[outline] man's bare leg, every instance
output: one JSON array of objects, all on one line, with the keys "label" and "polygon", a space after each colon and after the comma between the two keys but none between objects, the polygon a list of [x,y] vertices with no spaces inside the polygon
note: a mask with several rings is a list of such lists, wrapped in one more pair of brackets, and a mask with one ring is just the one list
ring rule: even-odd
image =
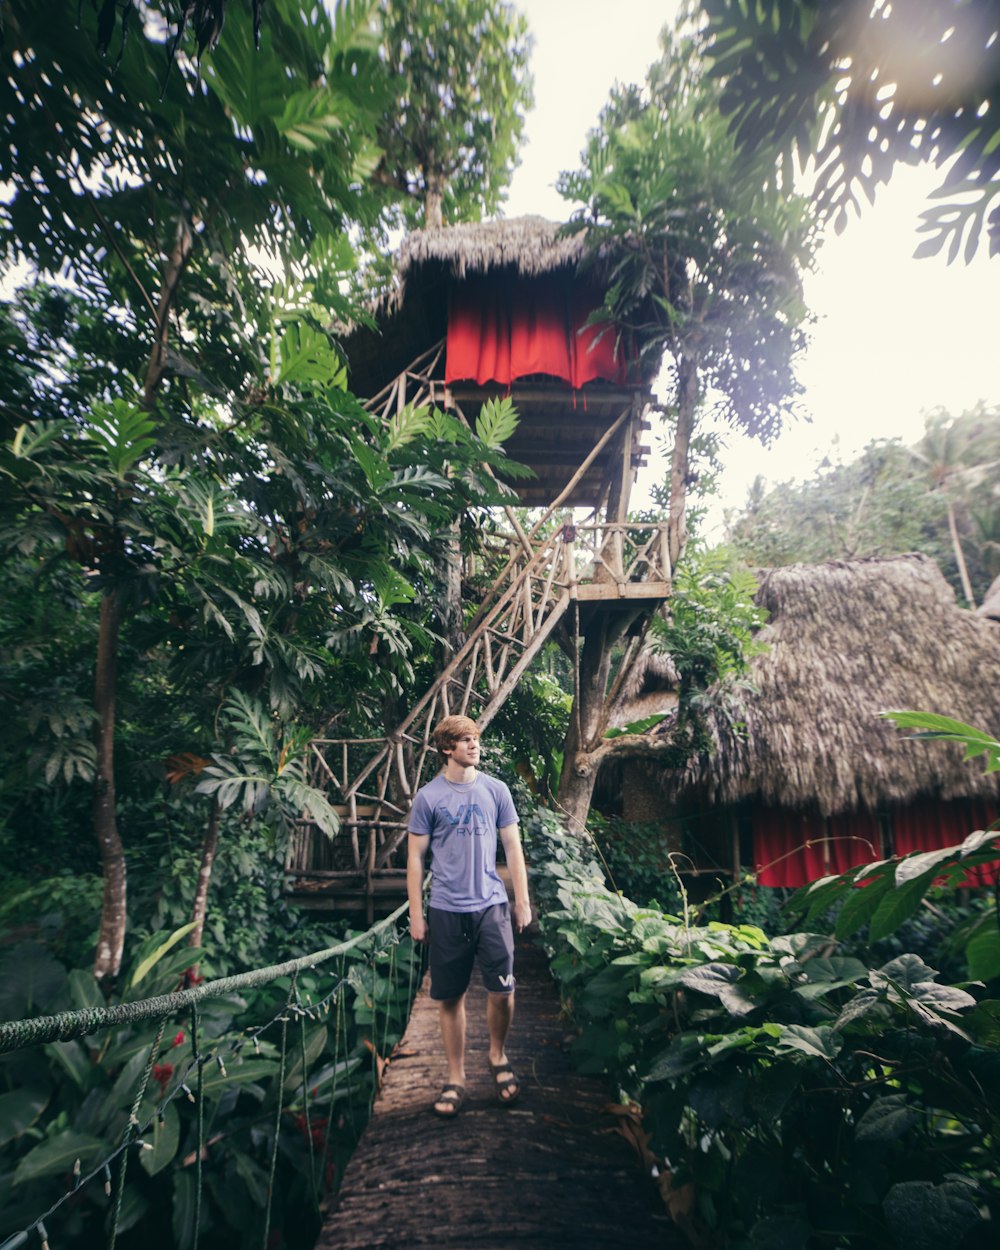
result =
[{"label": "man's bare leg", "polygon": [[[514,993],[487,993],[487,1023],[489,1039],[489,1060],[494,1069],[494,1078],[499,1083],[515,1076],[513,1070],[509,1067],[505,1049],[505,1043],[514,1015]],[[516,1081],[499,1091],[500,1101],[512,1101],[520,1091]]]},{"label": "man's bare leg", "polygon": [[[460,997],[439,1002],[439,1017],[448,1072],[447,1083],[465,1086],[464,1056],[465,1052],[466,1026],[465,994]],[[435,1108],[443,1108],[446,1115],[451,1099],[445,1098],[435,1102]]]}]

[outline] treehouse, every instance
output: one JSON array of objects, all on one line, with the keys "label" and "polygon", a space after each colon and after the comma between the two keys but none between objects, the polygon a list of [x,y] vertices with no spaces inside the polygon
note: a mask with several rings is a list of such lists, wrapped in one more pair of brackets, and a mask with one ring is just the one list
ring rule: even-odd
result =
[{"label": "treehouse", "polygon": [[295,898],[320,905],[363,898],[370,916],[378,895],[398,897],[401,869],[394,866],[412,796],[425,779],[432,726],[447,713],[468,713],[485,728],[554,630],[571,628],[578,637],[610,613],[636,632],[669,594],[671,576],[666,525],[627,522],[629,490],[650,449],[641,440],[649,429],[650,383],[643,344],[599,316],[608,279],[607,259],[588,255],[583,232],[564,236],[556,225],[535,217],[417,232],[399,250],[395,289],[373,310],[372,324],[353,329],[344,339],[351,388],[385,421],[407,404],[436,406],[473,425],[483,402],[511,396],[520,420],[504,451],[531,471],[530,477],[510,477],[511,502],[539,510],[527,527],[512,505],[506,506],[510,555],[437,680],[390,734],[365,740],[325,740],[314,744],[317,780],[329,787],[343,815],[343,836],[326,843],[305,817],[288,862]]}]

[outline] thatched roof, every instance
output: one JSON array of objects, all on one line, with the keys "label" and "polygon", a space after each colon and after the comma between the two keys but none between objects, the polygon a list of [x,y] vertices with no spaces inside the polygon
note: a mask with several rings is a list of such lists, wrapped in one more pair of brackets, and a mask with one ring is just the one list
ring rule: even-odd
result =
[{"label": "thatched roof", "polygon": [[998,576],[989,587],[983,602],[977,610],[977,614],[990,620],[1000,622],[1000,576]]},{"label": "thatched roof", "polygon": [[670,656],[645,649],[637,658],[626,677],[610,714],[609,723],[612,727],[619,728],[653,715],[669,713],[676,707],[678,698],[678,676]]},{"label": "thatched roof", "polygon": [[708,722],[715,753],[697,758],[680,774],[664,774],[666,788],[674,797],[686,791],[723,804],[755,796],[769,805],[796,809],[817,805],[824,815],[933,797],[944,799],[1000,793],[997,774],[985,775],[981,759],[963,763],[960,747],[911,740],[878,714],[894,708],[944,714],[1000,735],[1000,633],[995,624],[957,606],[953,592],[931,559],[916,555],[780,567],[765,573],[757,597],[771,617],[758,636],[769,649],[752,660],[750,676],[757,693],[740,695],[736,719],[744,723],[745,733],[719,712]]},{"label": "thatched roof", "polygon": [[451,277],[461,279],[473,274],[481,274],[507,267],[520,277],[540,277],[559,270],[575,268],[583,255],[585,231],[560,237],[561,225],[538,216],[525,216],[491,222],[464,224],[442,228],[415,231],[405,238],[398,254],[397,273],[402,288],[412,272],[423,265],[436,264],[445,268]]}]

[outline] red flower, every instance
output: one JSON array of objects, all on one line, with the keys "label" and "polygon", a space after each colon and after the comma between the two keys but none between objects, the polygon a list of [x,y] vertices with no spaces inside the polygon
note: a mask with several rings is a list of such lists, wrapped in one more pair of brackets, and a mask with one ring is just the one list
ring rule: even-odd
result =
[{"label": "red flower", "polygon": [[329,1124],[329,1117],[315,1117],[310,1119],[307,1126],[307,1120],[304,1113],[297,1113],[294,1117],[297,1126],[304,1140],[308,1143],[311,1135],[314,1148],[323,1148],[326,1140],[326,1129]]},{"label": "red flower", "polygon": [[166,1088],[174,1072],[174,1066],[168,1062],[161,1064],[154,1064],[152,1071],[152,1076],[160,1085],[161,1096],[166,1093]]},{"label": "red flower", "polygon": [[185,1033],[182,1031],[178,1031],[176,1035],[175,1035],[171,1044],[173,1048],[180,1045],[185,1041]]}]

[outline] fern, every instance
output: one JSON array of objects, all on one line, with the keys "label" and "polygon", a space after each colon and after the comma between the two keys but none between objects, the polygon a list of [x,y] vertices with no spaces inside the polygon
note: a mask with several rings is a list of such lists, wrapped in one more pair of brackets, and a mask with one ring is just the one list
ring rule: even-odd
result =
[{"label": "fern", "polygon": [[504,397],[499,400],[489,400],[484,404],[476,421],[476,434],[485,445],[493,449],[499,448],[514,433],[519,421],[516,409],[510,397]]}]

